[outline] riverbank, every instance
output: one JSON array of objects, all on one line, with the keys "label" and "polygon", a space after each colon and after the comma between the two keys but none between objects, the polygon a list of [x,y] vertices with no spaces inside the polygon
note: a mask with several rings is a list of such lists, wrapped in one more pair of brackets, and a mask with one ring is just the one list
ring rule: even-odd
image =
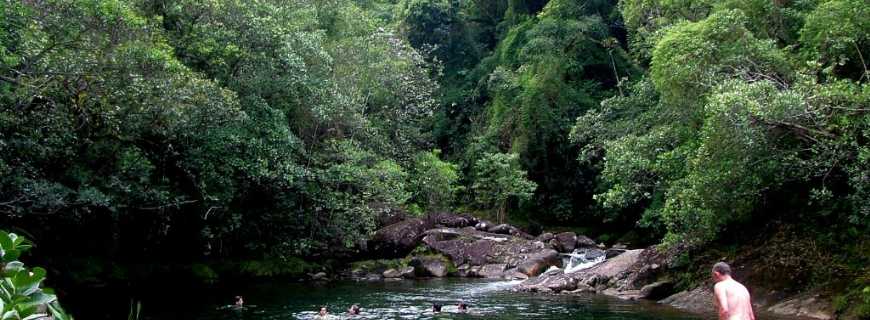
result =
[{"label": "riverbank", "polygon": [[[466,215],[439,214],[434,216],[403,220],[379,230],[368,244],[368,250],[373,254],[389,252],[401,255],[403,260],[369,269],[360,268],[366,265],[360,263],[343,275],[354,279],[369,280],[427,277],[473,277],[524,280],[512,290],[548,294],[601,294],[627,300],[647,300],[698,313],[712,312],[710,285],[702,280],[693,283],[678,279],[683,269],[680,248],[663,249],[659,247],[627,248],[623,245],[605,246],[588,237],[567,232],[557,234],[545,233],[534,237],[511,225],[497,225]],[[746,283],[755,296],[753,302],[757,310],[778,315],[819,319],[835,319],[831,297],[822,291],[779,291],[750,282]],[[580,252],[593,256],[604,255],[607,259],[586,269],[566,271],[565,257]],[[748,276],[759,278],[763,269],[751,266],[752,260],[742,259],[735,264],[735,272],[738,279]]]}]

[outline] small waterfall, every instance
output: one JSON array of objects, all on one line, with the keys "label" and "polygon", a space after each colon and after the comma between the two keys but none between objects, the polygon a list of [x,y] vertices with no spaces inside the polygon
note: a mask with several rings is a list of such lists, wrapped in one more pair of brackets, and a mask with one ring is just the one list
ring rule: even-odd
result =
[{"label": "small waterfall", "polygon": [[606,255],[603,250],[591,248],[586,248],[582,249],[576,249],[571,253],[566,254],[563,263],[565,273],[570,273],[589,268],[605,261]]}]

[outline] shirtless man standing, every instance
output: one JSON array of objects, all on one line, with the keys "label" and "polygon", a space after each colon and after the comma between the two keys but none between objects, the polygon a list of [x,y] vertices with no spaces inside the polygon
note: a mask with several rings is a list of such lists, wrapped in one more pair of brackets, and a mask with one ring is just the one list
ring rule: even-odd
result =
[{"label": "shirtless man standing", "polygon": [[743,285],[731,278],[731,269],[729,265],[724,262],[720,262],[713,265],[712,275],[713,279],[716,283],[714,286],[714,296],[720,320],[755,320],[749,292]]}]

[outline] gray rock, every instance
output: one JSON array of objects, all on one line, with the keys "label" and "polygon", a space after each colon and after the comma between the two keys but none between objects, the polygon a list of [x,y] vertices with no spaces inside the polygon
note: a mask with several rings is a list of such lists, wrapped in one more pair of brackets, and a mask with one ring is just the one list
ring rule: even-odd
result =
[{"label": "gray rock", "polygon": [[782,301],[768,308],[767,310],[777,314],[827,320],[834,318],[834,313],[829,302],[819,297],[819,295],[810,293],[805,293]]},{"label": "gray rock", "polygon": [[431,227],[428,221],[417,218],[411,218],[388,226],[376,231],[366,246],[368,250],[366,255],[368,259],[375,257],[398,257],[405,256],[418,246],[423,236],[425,231]]},{"label": "gray rock", "polygon": [[603,256],[606,256],[606,251],[595,248],[588,248],[583,251],[585,254],[586,259],[589,260],[597,259]]},{"label": "gray rock", "polygon": [[493,226],[493,224],[487,221],[480,221],[474,226],[477,230],[486,232],[487,231]]},{"label": "gray rock", "polygon": [[669,305],[677,308],[700,313],[710,313],[715,311],[712,304],[713,298],[713,294],[711,290],[703,287],[700,287],[690,291],[683,291],[659,301],[659,303]]},{"label": "gray rock", "polygon": [[561,260],[559,254],[554,250],[546,249],[528,256],[524,261],[517,265],[517,270],[531,277],[537,276],[545,271],[551,266],[561,267]]},{"label": "gray rock", "polygon": [[425,256],[421,257],[415,257],[410,261],[409,265],[415,268],[416,274],[420,276],[443,277],[447,276],[450,264],[451,263],[439,256]]},{"label": "gray rock", "polygon": [[506,269],[507,271],[507,264],[488,264],[481,267],[478,273],[481,277],[488,278],[502,278],[505,274]]},{"label": "gray rock", "polygon": [[411,266],[406,266],[408,267],[401,268],[399,271],[402,277],[407,279],[414,278],[415,276],[415,268]]},{"label": "gray rock", "polygon": [[576,248],[592,248],[597,247],[597,245],[594,240],[584,235],[578,235],[577,237]]},{"label": "gray rock", "polygon": [[381,275],[373,273],[369,273],[362,279],[369,281],[379,281],[383,279]]},{"label": "gray rock", "polygon": [[564,232],[555,235],[552,241],[553,248],[558,251],[564,253],[572,252],[575,248],[577,243],[578,237],[574,232]]},{"label": "gray rock", "polygon": [[383,272],[382,274],[384,278],[398,278],[402,277],[401,271],[394,269],[391,268]]},{"label": "gray rock", "polygon": [[616,257],[626,252],[628,250],[622,249],[612,248],[606,250],[606,258],[609,259]]},{"label": "gray rock", "polygon": [[515,280],[525,280],[529,278],[528,275],[518,271],[517,270],[516,268],[511,268],[513,269],[506,270],[503,277],[506,279]]},{"label": "gray rock", "polygon": [[501,224],[494,226],[490,227],[487,231],[491,233],[500,234],[511,234],[513,227],[507,224]]},{"label": "gray rock", "polygon": [[537,240],[542,242],[546,243],[553,239],[554,238],[554,234],[547,232],[546,232],[537,237]]},{"label": "gray rock", "polygon": [[454,228],[460,228],[472,226],[475,226],[479,221],[471,215],[465,214],[439,213],[432,213],[427,218],[431,223],[432,225],[436,226]]},{"label": "gray rock", "polygon": [[646,285],[640,289],[639,296],[641,298],[651,300],[659,300],[669,296],[674,293],[674,284],[669,281],[659,281],[654,283]]}]

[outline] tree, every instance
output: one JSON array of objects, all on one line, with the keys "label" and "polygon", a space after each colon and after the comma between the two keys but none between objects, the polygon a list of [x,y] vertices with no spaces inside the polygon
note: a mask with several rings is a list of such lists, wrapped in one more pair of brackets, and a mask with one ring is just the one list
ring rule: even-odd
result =
[{"label": "tree", "polygon": [[530,181],[526,178],[526,172],[519,168],[518,154],[492,153],[487,153],[475,163],[475,179],[472,187],[475,192],[475,198],[479,205],[490,208],[495,208],[498,221],[502,224],[506,217],[506,212],[509,199],[513,197],[522,200],[527,200],[531,197],[537,186],[534,182]]},{"label": "tree", "polygon": [[455,195],[463,189],[458,183],[460,178],[458,165],[447,162],[440,159],[441,151],[437,149],[420,153],[415,157],[414,164],[414,179],[413,183],[417,200],[420,203],[429,211],[436,210],[445,210],[452,206]]}]

